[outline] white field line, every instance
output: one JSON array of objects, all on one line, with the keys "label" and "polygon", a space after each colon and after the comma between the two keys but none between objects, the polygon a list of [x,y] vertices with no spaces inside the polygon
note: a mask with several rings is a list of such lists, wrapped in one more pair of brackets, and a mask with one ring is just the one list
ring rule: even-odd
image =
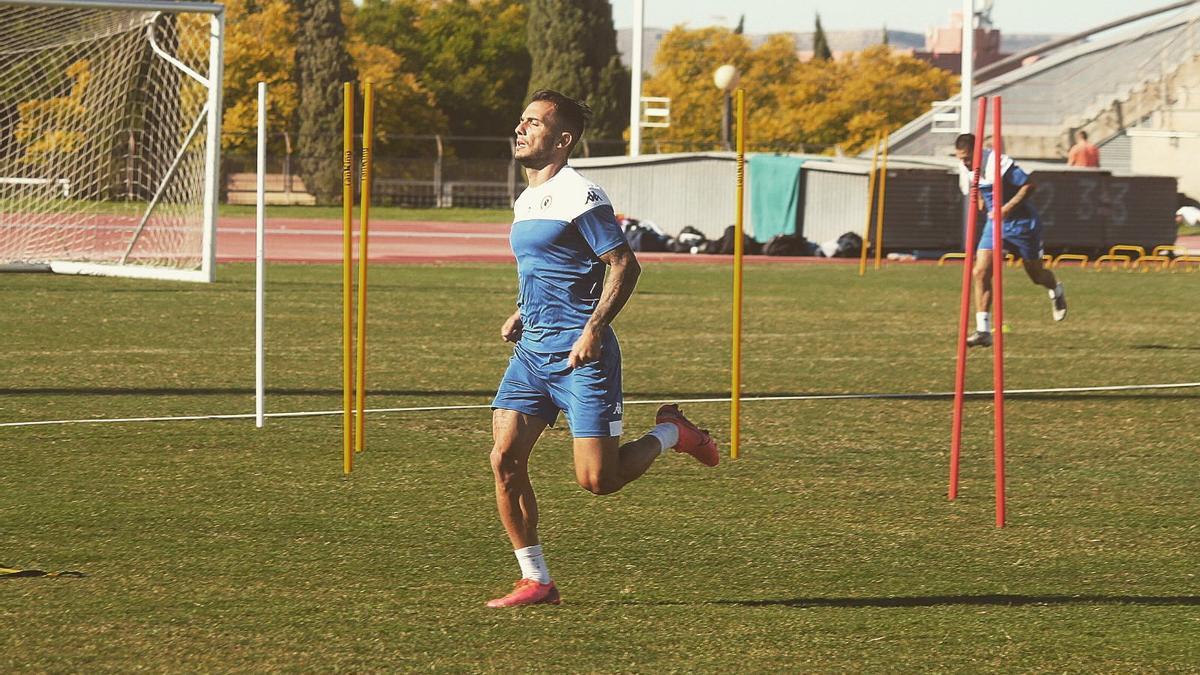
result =
[{"label": "white field line", "polygon": [[[125,423],[214,420],[255,419],[255,413],[157,417],[104,418],[15,422],[0,423],[0,428],[79,424]],[[790,401],[865,400],[935,398],[953,397],[954,392],[920,392],[916,393],[861,393],[744,397],[739,400],[745,402]],[[1005,390],[1005,394],[1054,394],[1200,388],[1200,382],[1186,383],[1097,386],[1091,387],[1071,387],[1036,389],[1017,389]],[[375,414],[448,411],[490,409],[490,404],[469,405],[425,406],[393,408],[371,408],[364,412]],[[625,405],[646,405],[668,403],[719,403],[732,401],[729,397],[715,398],[675,399],[624,401]],[[291,418],[342,415],[343,410],[333,410],[272,413],[266,413],[265,418]],[[978,390],[963,392],[968,397],[993,396],[994,390]]]}]

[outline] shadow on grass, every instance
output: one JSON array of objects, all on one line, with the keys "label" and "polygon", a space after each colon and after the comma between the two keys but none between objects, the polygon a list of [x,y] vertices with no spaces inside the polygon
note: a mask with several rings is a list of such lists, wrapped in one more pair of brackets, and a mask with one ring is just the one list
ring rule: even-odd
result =
[{"label": "shadow on grass", "polygon": [[984,595],[955,595],[933,596],[844,598],[800,598],[725,600],[701,601],[697,603],[675,602],[633,602],[620,604],[641,604],[682,605],[687,604],[726,605],[748,607],[869,607],[873,608],[959,606],[1097,605],[1117,604],[1151,606],[1200,606],[1200,596],[1144,596],[1122,595],[1036,595],[988,594]]},{"label": "shadow on grass", "polygon": [[1171,350],[1194,351],[1200,351],[1200,346],[1175,346],[1159,344],[1141,344],[1133,346],[1134,349],[1145,350]]}]

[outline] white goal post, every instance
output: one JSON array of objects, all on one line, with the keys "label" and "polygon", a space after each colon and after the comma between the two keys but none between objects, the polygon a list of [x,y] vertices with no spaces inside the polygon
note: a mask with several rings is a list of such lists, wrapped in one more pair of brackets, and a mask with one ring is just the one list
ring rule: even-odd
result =
[{"label": "white goal post", "polygon": [[214,279],[219,176],[224,7],[211,2],[119,0],[0,0],[0,267],[25,270],[39,268],[57,272],[209,282]]}]

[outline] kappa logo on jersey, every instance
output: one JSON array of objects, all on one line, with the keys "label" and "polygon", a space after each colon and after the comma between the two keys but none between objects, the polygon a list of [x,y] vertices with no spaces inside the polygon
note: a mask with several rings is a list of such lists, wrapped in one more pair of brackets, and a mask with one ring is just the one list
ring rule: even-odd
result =
[{"label": "kappa logo on jersey", "polygon": [[593,189],[589,189],[587,196],[585,200],[585,204],[589,204],[595,202],[600,202],[601,198],[598,192]]},{"label": "kappa logo on jersey", "polygon": [[544,210],[550,207],[552,203],[552,197],[548,195],[541,201],[541,209]]}]

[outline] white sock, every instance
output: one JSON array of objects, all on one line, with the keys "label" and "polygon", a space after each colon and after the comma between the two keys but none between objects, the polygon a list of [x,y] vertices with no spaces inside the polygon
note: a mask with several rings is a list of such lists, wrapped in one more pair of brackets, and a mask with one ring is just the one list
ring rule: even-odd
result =
[{"label": "white sock", "polygon": [[521,569],[523,578],[535,580],[543,584],[549,583],[551,579],[544,559],[541,544],[514,550]]},{"label": "white sock", "polygon": [[661,452],[664,453],[678,444],[679,436],[678,428],[674,423],[659,423],[651,430],[646,435],[656,438],[660,444]]},{"label": "white sock", "polygon": [[1061,297],[1063,293],[1063,286],[1061,282],[1056,285],[1055,289],[1048,291],[1049,296],[1052,300]]},{"label": "white sock", "polygon": [[991,333],[990,316],[990,312],[976,312],[976,323],[978,332],[987,333]]}]

